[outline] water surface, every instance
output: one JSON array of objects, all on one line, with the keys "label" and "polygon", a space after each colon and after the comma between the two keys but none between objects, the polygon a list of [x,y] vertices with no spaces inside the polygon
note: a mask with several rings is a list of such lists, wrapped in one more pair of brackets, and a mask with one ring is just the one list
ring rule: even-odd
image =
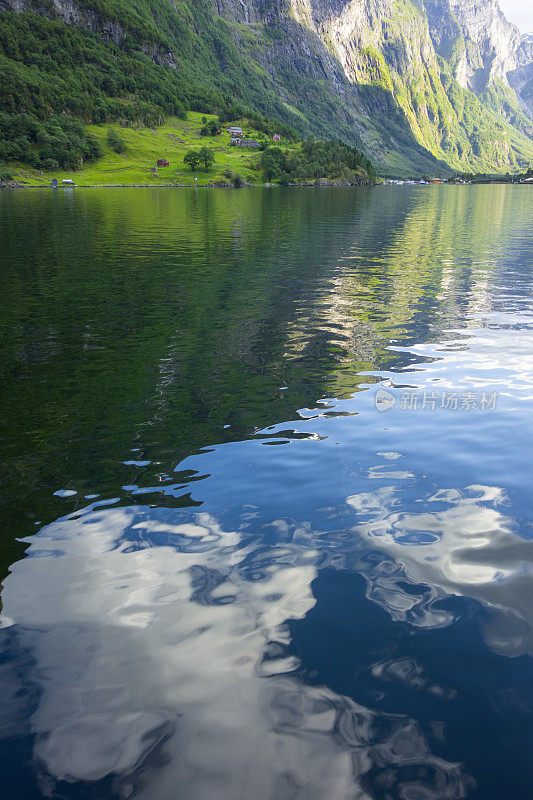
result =
[{"label": "water surface", "polygon": [[0,755],[5,797],[77,800],[455,800],[530,799],[533,623],[531,458],[533,421],[532,195],[529,186],[506,186],[293,190],[159,190],[3,192],[0,197],[1,259],[1,504]]}]

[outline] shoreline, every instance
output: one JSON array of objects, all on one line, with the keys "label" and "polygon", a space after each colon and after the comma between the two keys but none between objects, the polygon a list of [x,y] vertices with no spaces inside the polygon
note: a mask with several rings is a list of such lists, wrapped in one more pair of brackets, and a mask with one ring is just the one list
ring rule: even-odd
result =
[{"label": "shoreline", "polygon": [[[337,181],[324,179],[317,179],[316,181],[297,184],[289,184],[284,187],[280,184],[268,183],[259,184],[244,183],[238,187],[228,182],[221,182],[198,184],[81,184],[54,187],[49,184],[26,185],[14,183],[0,183],[0,190],[33,190],[38,189],[61,190],[86,189],[112,189],[119,188],[130,189],[134,188],[175,189],[188,189],[211,188],[236,190],[241,189],[261,189],[266,188],[287,189],[310,188],[367,188],[386,185],[383,181],[379,182],[358,183]],[[423,184],[406,182],[400,185],[429,186],[494,185],[530,185],[522,181],[492,180],[481,181],[483,180],[463,184],[451,182],[441,182],[437,183],[429,182]]]},{"label": "shoreline", "polygon": [[328,182],[322,179],[313,183],[291,184],[284,186],[272,183],[254,184],[244,183],[238,187],[228,183],[186,184],[79,184],[54,187],[49,184],[30,185],[12,184],[0,184],[0,189],[45,189],[58,190],[116,188],[145,188],[170,189],[185,188],[190,189],[207,188],[230,189],[277,188],[361,188],[379,186],[379,183],[352,183]]}]

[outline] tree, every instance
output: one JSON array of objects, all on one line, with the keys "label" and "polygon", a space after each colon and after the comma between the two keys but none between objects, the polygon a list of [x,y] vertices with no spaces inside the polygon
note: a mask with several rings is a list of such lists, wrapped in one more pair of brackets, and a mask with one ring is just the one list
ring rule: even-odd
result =
[{"label": "tree", "polygon": [[208,124],[208,128],[210,135],[215,136],[217,135],[219,128],[219,123],[218,119],[213,119],[215,120],[210,120]]},{"label": "tree", "polygon": [[0,183],[5,182],[11,181],[14,177],[13,172],[11,169],[7,168],[1,168],[0,171]]},{"label": "tree", "polygon": [[187,151],[185,155],[183,160],[186,165],[188,165],[192,172],[198,169],[201,162],[199,152],[191,149]]},{"label": "tree", "polygon": [[275,160],[270,154],[265,152],[265,156],[261,159],[261,163],[263,174],[264,180],[269,183],[273,178],[278,176],[280,172],[279,166]]},{"label": "tree", "polygon": [[278,148],[269,148],[262,153],[260,161],[265,181],[269,182],[274,178],[279,177],[281,173],[286,171],[287,165],[284,153]]},{"label": "tree", "polygon": [[120,154],[125,153],[126,149],[126,143],[117,133],[114,129],[110,128],[107,133],[107,143],[116,153]]},{"label": "tree", "polygon": [[212,149],[207,147],[202,147],[198,153],[200,163],[204,165],[206,173],[212,167],[215,161],[215,155]]}]

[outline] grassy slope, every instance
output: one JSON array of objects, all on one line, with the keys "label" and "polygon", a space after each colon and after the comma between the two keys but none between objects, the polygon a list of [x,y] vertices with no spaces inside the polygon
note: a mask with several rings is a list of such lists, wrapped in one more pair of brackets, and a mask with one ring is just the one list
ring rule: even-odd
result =
[{"label": "grassy slope", "polygon": [[[104,158],[77,171],[56,171],[48,173],[37,172],[21,165],[15,165],[15,178],[32,186],[49,184],[52,178],[73,178],[78,185],[147,184],[163,185],[176,183],[190,185],[195,184],[195,176],[182,162],[187,149],[208,146],[214,150],[216,158],[215,165],[209,173],[198,171],[198,180],[200,184],[223,179],[222,171],[228,167],[249,182],[261,182],[261,175],[253,164],[257,159],[259,153],[231,146],[229,134],[224,131],[220,137],[204,137],[200,135],[203,115],[209,120],[215,117],[189,111],[186,121],[169,117],[162,126],[155,129],[140,127],[121,128],[115,125],[89,125],[89,131],[100,140],[104,151]],[[110,127],[114,128],[126,142],[128,148],[124,154],[117,154],[107,144],[107,132]],[[159,168],[157,176],[150,172],[160,157],[169,159],[170,168]],[[295,144],[286,150],[294,150],[299,146]]]}]

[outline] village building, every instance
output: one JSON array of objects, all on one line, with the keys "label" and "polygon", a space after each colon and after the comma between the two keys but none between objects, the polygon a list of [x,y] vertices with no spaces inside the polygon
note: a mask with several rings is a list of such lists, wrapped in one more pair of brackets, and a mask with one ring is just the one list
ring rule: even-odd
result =
[{"label": "village building", "polygon": [[242,138],[239,143],[238,146],[242,148],[258,149],[260,146],[260,142],[254,139]]},{"label": "village building", "polygon": [[157,167],[169,167],[170,165],[168,160],[164,158],[161,158],[157,160]]},{"label": "village building", "polygon": [[241,127],[237,126],[232,126],[228,128],[228,133],[232,136],[238,136],[242,137],[244,133],[243,129]]},{"label": "village building", "polygon": [[236,146],[243,148],[256,149],[260,148],[260,142],[254,139],[244,138],[235,135],[231,137],[230,142],[231,145]]}]

